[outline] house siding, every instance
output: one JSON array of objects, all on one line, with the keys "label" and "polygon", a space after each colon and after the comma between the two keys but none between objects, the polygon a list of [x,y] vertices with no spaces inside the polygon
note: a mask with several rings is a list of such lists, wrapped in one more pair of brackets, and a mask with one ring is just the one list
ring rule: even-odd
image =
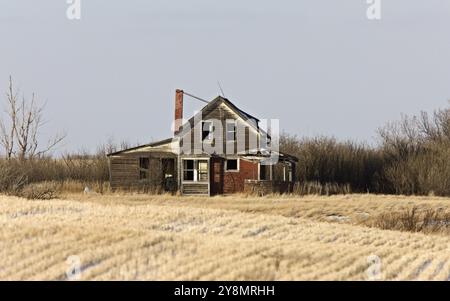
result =
[{"label": "house siding", "polygon": [[[161,186],[163,190],[162,186],[164,177],[163,159],[173,159],[175,168],[172,173],[176,182],[177,177],[176,158],[174,155],[161,153],[157,154],[151,153],[141,153],[137,152],[135,153],[124,154],[109,157],[110,179],[110,185],[113,190],[130,189],[137,189],[148,190],[149,188],[153,189],[157,186]],[[149,165],[148,178],[143,180],[140,179],[140,173],[139,162],[140,158],[149,158]]]},{"label": "house siding", "polygon": [[110,182],[111,188],[116,189],[123,189],[131,187],[136,185],[139,181],[139,158],[133,157],[110,157]]},{"label": "house siding", "polygon": [[[245,152],[250,149],[250,138],[257,146],[258,140],[258,135],[254,129],[251,129],[251,126],[245,124],[245,120],[243,121],[230,109],[224,104],[220,104],[216,106],[204,111],[202,116],[203,120],[220,120],[222,127],[222,131],[215,131],[213,139],[212,146],[219,142],[223,143],[222,147],[223,153],[231,154],[236,154],[243,151]],[[188,152],[190,155],[195,154],[195,144],[194,146],[195,136],[200,137],[202,130],[201,125],[196,125],[192,122],[190,122],[191,130],[182,135],[182,144],[185,142],[190,142],[191,146]],[[236,141],[230,142],[226,141],[226,120],[240,120],[241,125],[245,127],[244,130],[237,130],[236,135]],[[237,141],[245,141],[244,149],[238,150]],[[227,147],[233,151],[230,153],[227,152]]]}]

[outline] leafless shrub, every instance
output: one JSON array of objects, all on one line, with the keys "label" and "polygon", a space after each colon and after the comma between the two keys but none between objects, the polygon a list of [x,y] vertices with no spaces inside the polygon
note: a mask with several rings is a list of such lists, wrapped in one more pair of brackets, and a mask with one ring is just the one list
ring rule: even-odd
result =
[{"label": "leafless shrub", "polygon": [[319,182],[299,182],[294,185],[293,194],[300,195],[326,195],[347,194],[351,194],[351,189],[350,184],[346,184],[328,183],[322,184]]},{"label": "leafless shrub", "polygon": [[[340,142],[333,138],[326,137],[308,138],[300,138],[291,135],[283,134],[280,140],[280,149],[284,152],[288,153],[297,157],[299,161],[296,165],[296,179],[303,183],[315,183],[313,184],[302,184],[305,189],[321,190],[322,186],[350,186],[352,191],[357,192],[378,192],[382,189],[378,185],[374,185],[382,171],[382,154],[377,150],[369,147],[365,145],[350,141]],[[326,185],[326,183],[336,183]]]},{"label": "leafless shrub", "polygon": [[0,162],[0,192],[11,194],[16,194],[27,184],[28,180],[26,173],[9,162]]},{"label": "leafless shrub", "polygon": [[389,192],[411,195],[412,194],[427,195],[432,193],[440,196],[450,195],[450,150],[450,108],[435,111],[431,116],[423,111],[420,116],[415,116],[411,117],[403,116],[402,120],[395,123],[391,123],[379,130],[380,137],[382,143],[381,148],[385,157],[383,172],[385,184]]},{"label": "leafless shrub", "polygon": [[21,190],[19,195],[27,199],[34,200],[47,200],[54,199],[58,197],[58,189],[57,184],[49,182],[44,182],[42,183],[33,183],[26,186]]},{"label": "leafless shrub", "polygon": [[386,230],[394,230],[412,232],[437,233],[442,232],[449,231],[450,227],[450,212],[442,209],[432,209],[430,208],[421,210],[417,207],[413,207],[402,211],[392,212],[383,212],[374,218],[367,221],[366,224],[370,226]]},{"label": "leafless shrub", "polygon": [[422,113],[418,116],[402,116],[400,121],[390,123],[378,130],[379,146],[368,146],[364,144],[348,141],[340,142],[333,138],[326,137],[304,138],[283,134],[280,140],[280,149],[299,158],[299,162],[296,166],[296,177],[301,183],[318,182],[322,185],[313,185],[303,184],[302,194],[312,190],[320,194],[323,183],[336,183],[340,185],[349,185],[354,192],[367,192],[389,194],[450,196],[450,108],[436,110],[433,114]]}]

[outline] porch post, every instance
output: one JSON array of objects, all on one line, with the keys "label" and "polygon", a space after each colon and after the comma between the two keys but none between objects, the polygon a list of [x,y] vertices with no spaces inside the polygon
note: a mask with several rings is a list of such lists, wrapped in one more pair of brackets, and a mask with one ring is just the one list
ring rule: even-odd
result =
[{"label": "porch post", "polygon": [[179,192],[182,194],[182,188],[183,168],[183,163],[180,154],[178,154],[177,163],[177,177],[178,183],[177,187]]},{"label": "porch post", "polygon": [[258,162],[257,171],[257,180],[260,181],[261,180],[260,177],[261,172],[260,171],[261,164],[259,160]]},{"label": "porch post", "polygon": [[208,169],[207,173],[208,177],[208,195],[211,196],[211,180],[210,176],[211,170],[211,158],[208,158]]}]

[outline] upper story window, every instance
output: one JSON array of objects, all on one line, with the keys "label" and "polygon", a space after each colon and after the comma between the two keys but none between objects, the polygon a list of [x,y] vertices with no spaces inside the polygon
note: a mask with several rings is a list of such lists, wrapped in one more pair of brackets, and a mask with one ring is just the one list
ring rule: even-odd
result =
[{"label": "upper story window", "polygon": [[236,141],[236,125],[235,121],[227,121],[226,126],[226,138],[227,142],[232,142]]},{"label": "upper story window", "polygon": [[202,124],[202,140],[207,140],[211,141],[213,138],[213,123],[210,121],[204,121]]}]

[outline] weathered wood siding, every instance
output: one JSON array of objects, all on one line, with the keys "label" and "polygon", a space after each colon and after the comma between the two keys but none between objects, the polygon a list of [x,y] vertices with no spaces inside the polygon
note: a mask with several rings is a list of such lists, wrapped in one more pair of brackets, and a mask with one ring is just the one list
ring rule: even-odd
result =
[{"label": "weathered wood siding", "polygon": [[110,157],[110,182],[111,188],[116,189],[124,189],[129,188],[139,183],[139,157],[129,156],[122,156],[118,157]]},{"label": "weathered wood siding", "polygon": [[[206,121],[214,119],[220,121],[222,125],[222,131],[214,131],[213,140],[211,144],[214,147],[217,143],[222,142],[222,149],[224,154],[227,153],[227,146],[233,150],[231,154],[236,154],[243,151],[246,152],[250,149],[250,137],[254,142],[254,147],[257,146],[259,137],[255,129],[250,126],[245,126],[245,130],[240,130],[236,129],[236,141],[230,142],[226,141],[226,128],[227,120],[239,120],[239,124],[244,125],[245,123],[239,116],[224,104],[219,104],[219,105],[203,111],[202,120]],[[202,123],[195,125],[194,122],[190,123],[191,129],[188,133],[187,131],[182,138],[182,144],[190,141],[191,146],[190,149],[190,154],[195,154],[195,137],[201,137],[197,140],[201,141],[202,131]],[[245,141],[244,149],[239,151],[237,141]],[[209,153],[206,148],[201,149],[206,153]]]},{"label": "weathered wood siding", "polygon": [[[159,154],[151,153],[146,153],[134,152],[132,153],[126,153],[109,157],[110,171],[110,185],[113,190],[122,189],[138,189],[147,190],[151,189],[153,190],[164,189],[164,168],[162,163],[164,159],[174,159],[174,168],[173,172],[175,183],[177,178],[176,158],[173,154],[157,153]],[[146,179],[140,179],[140,158],[149,158],[149,164],[148,175]]]}]

